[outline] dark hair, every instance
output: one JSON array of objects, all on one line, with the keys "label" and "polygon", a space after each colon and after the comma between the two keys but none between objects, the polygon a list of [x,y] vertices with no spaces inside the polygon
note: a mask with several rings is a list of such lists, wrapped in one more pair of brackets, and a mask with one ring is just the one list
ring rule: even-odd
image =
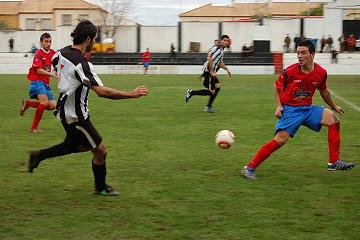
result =
[{"label": "dark hair", "polygon": [[223,40],[225,38],[231,39],[230,38],[228,35],[222,35],[220,39]]},{"label": "dark hair", "polygon": [[71,37],[73,37],[73,43],[74,45],[83,43],[88,37],[92,40],[94,39],[98,31],[96,26],[88,20],[84,20],[79,23],[71,34]]},{"label": "dark hair", "polygon": [[308,47],[308,49],[311,54],[315,52],[315,49],[313,43],[309,40],[302,40],[304,41],[300,41],[298,45],[299,46],[303,46]]},{"label": "dark hair", "polygon": [[43,40],[43,39],[47,38],[51,38],[51,35],[48,33],[46,32],[42,34],[40,38],[41,43]]}]

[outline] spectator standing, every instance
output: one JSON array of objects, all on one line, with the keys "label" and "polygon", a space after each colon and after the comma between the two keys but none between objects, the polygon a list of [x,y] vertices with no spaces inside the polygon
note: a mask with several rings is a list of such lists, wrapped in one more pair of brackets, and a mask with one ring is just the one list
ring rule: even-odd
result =
[{"label": "spectator standing", "polygon": [[330,52],[332,51],[333,40],[331,36],[330,34],[326,40],[327,51]]},{"label": "spectator standing", "polygon": [[288,53],[290,49],[290,46],[291,40],[289,36],[289,34],[287,34],[284,40],[284,44],[285,50],[284,48],[285,52],[287,52]]},{"label": "spectator standing", "polygon": [[9,51],[12,52],[13,52],[14,44],[14,39],[11,37],[9,40]]},{"label": "spectator standing", "polygon": [[324,36],[323,35],[320,41],[320,53],[322,53],[325,47],[326,40]]},{"label": "spectator standing", "polygon": [[342,52],[346,51],[346,40],[344,34],[342,34],[339,38],[338,40],[340,44],[340,52]]},{"label": "spectator standing", "polygon": [[173,43],[171,43],[170,48],[170,56],[171,58],[175,58],[176,56],[175,48]]},{"label": "spectator standing", "polygon": [[349,34],[351,35],[347,38],[346,43],[347,41],[347,51],[352,52],[355,50],[356,40],[353,34]]}]

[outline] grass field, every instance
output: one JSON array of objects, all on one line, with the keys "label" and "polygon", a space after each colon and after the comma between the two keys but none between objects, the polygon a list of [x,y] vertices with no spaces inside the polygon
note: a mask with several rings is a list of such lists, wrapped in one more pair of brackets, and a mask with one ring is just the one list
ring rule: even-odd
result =
[{"label": "grass field", "polygon": [[[183,98],[186,88],[197,89],[201,87],[196,75],[102,75],[102,80],[106,85],[128,91],[138,85],[148,85],[150,92],[148,96],[140,99],[114,101],[98,98],[93,92],[90,97],[90,112],[92,120],[108,147],[108,183],[121,193],[120,197],[102,197],[93,195],[93,178],[91,168],[91,153],[83,153],[45,160],[33,174],[27,172],[27,150],[51,146],[63,140],[64,132],[60,123],[47,111],[40,125],[46,132],[39,134],[28,133],[35,110],[29,109],[23,118],[18,115],[19,106],[22,98],[27,97],[27,82],[22,75],[0,75],[0,139],[1,143],[0,168],[0,239],[142,239],[147,240],[234,239],[343,240],[360,239],[360,166],[355,167],[352,171],[331,173],[327,172],[327,128],[317,134],[303,127],[285,146],[273,154],[257,171],[257,181],[248,181],[239,175],[240,170],[250,159],[262,144],[271,139],[275,122],[273,92],[274,75],[235,76],[231,79],[221,76],[223,87],[214,105],[218,113],[210,114],[202,112],[208,97],[195,97],[185,105]],[[360,164],[360,112],[335,98],[345,111],[342,121],[342,159]],[[359,106],[360,102],[360,76],[330,76],[328,85],[338,95]],[[214,144],[214,136],[220,129],[231,129],[237,135],[237,141],[231,150],[221,150]],[[318,93],[314,102],[323,105]]]}]

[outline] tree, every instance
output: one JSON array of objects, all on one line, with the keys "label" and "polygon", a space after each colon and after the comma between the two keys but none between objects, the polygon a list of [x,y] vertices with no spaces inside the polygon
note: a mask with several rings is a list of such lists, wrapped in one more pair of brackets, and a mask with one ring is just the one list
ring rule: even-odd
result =
[{"label": "tree", "polygon": [[103,31],[106,35],[109,38],[113,38],[116,32],[116,28],[124,24],[128,21],[128,17],[129,17],[134,14],[135,6],[134,7],[134,2],[131,0],[100,0],[96,2],[100,7],[107,11],[107,13],[105,19],[103,19]]},{"label": "tree", "polygon": [[0,30],[6,30],[10,29],[10,28],[7,22],[5,21],[0,21]]}]

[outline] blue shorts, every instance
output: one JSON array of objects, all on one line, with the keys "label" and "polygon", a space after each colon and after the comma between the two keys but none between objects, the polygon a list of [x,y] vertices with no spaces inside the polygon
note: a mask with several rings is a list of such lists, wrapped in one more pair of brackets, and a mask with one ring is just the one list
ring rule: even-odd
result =
[{"label": "blue shorts", "polygon": [[278,121],[275,127],[275,134],[280,130],[284,130],[292,137],[294,136],[301,125],[303,125],[315,131],[320,131],[321,127],[322,113],[323,115],[324,108],[320,106],[295,106],[283,105],[284,109],[282,113],[282,117]]},{"label": "blue shorts", "polygon": [[143,64],[144,68],[148,68],[150,64],[150,62],[143,62]]},{"label": "blue shorts", "polygon": [[30,98],[35,99],[37,99],[37,95],[40,94],[47,94],[48,98],[48,100],[53,100],[55,99],[50,87],[43,82],[41,81],[31,81],[29,88],[29,94]]}]

